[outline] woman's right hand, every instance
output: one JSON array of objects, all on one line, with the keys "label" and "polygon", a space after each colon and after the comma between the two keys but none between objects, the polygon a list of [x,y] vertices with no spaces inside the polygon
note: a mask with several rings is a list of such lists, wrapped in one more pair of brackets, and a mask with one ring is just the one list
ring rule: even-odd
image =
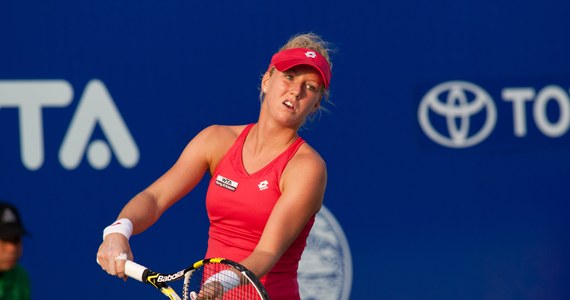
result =
[{"label": "woman's right hand", "polygon": [[214,300],[223,299],[224,289],[222,285],[219,281],[211,281],[213,282],[206,283],[204,284],[198,294],[194,293],[193,291],[190,298],[193,300],[199,300],[210,299]]},{"label": "woman's right hand", "polygon": [[[120,278],[127,279],[125,272],[125,259],[133,261],[133,257],[128,240],[123,234],[117,233],[112,233],[107,235],[97,251],[97,263],[109,274]],[[127,257],[123,257],[125,253]]]}]

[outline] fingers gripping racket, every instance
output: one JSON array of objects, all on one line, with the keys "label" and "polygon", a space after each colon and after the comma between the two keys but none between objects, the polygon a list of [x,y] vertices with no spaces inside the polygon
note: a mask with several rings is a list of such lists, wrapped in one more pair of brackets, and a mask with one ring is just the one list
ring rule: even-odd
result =
[{"label": "fingers gripping racket", "polygon": [[[264,300],[269,299],[266,290],[258,279],[254,274],[239,263],[227,259],[219,258],[210,258],[195,262],[194,264],[187,268],[174,273],[161,273],[155,272],[134,262],[127,260],[125,266],[125,271],[126,275],[137,280],[151,285],[160,291],[171,300],[207,300],[229,300],[233,299],[238,300]],[[184,279],[182,287],[182,298],[167,284],[181,279]]]}]

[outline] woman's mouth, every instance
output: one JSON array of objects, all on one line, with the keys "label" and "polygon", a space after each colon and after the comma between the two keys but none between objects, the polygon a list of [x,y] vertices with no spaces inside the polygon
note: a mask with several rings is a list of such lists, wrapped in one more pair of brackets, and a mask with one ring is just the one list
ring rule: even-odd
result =
[{"label": "woman's mouth", "polygon": [[291,101],[287,100],[286,99],[283,103],[289,110],[293,110],[295,109],[294,105]]}]

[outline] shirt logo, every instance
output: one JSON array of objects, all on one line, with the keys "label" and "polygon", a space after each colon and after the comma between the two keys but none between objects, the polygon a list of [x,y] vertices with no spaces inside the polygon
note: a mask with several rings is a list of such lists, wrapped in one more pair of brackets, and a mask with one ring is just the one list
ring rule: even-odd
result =
[{"label": "shirt logo", "polygon": [[268,181],[266,180],[263,181],[258,184],[258,186],[260,191],[264,190],[268,188]]},{"label": "shirt logo", "polygon": [[238,186],[238,182],[231,180],[220,175],[218,175],[215,183],[219,186],[229,190],[233,192],[234,191],[236,190]]},{"label": "shirt logo", "polygon": [[309,51],[305,53],[306,57],[312,58],[316,58],[316,53],[312,51]]}]

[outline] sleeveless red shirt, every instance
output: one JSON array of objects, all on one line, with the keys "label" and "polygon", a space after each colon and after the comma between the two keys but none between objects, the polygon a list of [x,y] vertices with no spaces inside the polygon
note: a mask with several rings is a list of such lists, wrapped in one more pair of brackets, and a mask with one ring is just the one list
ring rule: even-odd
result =
[{"label": "sleeveless red shirt", "polygon": [[[252,174],[248,173],[243,166],[242,155],[243,143],[254,124],[248,124],[217,166],[210,181],[206,198],[206,206],[210,222],[208,246],[206,257],[223,257],[239,262],[251,254],[258,243],[267,221],[275,204],[281,195],[279,184],[281,174],[289,161],[304,142],[299,136],[286,150],[261,169]],[[314,215],[297,238],[278,261],[271,271],[260,279],[266,288],[271,299],[300,299],[298,288],[297,275],[298,264],[306,244],[307,237],[314,222]]]}]

